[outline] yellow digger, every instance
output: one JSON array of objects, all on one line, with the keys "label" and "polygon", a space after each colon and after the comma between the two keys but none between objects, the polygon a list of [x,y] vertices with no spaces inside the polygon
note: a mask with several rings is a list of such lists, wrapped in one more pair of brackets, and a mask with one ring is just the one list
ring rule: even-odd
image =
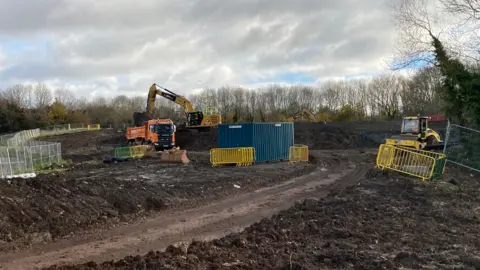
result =
[{"label": "yellow digger", "polygon": [[308,116],[307,117],[310,122],[317,122],[315,115],[312,113],[307,109],[302,109],[291,116],[285,119],[285,121],[289,122],[293,122],[298,120],[299,119],[304,116]]},{"label": "yellow digger", "polygon": [[403,118],[402,122],[401,131],[400,135],[395,135],[385,140],[387,145],[393,145],[417,149],[418,150],[423,150],[439,148],[443,147],[443,142],[437,132],[429,128],[428,127],[428,117],[422,116],[408,116]]}]

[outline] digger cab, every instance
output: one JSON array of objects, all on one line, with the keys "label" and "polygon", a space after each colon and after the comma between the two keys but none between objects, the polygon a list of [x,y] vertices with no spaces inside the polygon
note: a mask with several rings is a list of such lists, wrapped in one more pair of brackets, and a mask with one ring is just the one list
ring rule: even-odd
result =
[{"label": "digger cab", "polygon": [[425,136],[428,129],[428,117],[423,117],[417,116],[419,117],[404,117],[402,121],[401,131],[401,135],[410,136],[414,136],[423,140],[425,139]]},{"label": "digger cab", "polygon": [[394,145],[418,149],[423,149],[427,144],[425,140],[428,131],[428,117],[414,116],[416,117],[404,117],[402,120],[401,131],[399,135],[394,135],[385,140],[387,145]]}]

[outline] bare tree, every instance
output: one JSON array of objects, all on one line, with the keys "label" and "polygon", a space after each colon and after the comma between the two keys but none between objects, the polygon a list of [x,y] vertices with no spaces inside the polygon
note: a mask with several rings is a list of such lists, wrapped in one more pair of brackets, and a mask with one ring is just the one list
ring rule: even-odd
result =
[{"label": "bare tree", "polygon": [[56,99],[69,109],[71,109],[75,107],[75,102],[76,104],[77,99],[74,93],[69,90],[65,89],[56,89],[54,93],[54,98]]},{"label": "bare tree", "polygon": [[38,83],[35,87],[33,97],[34,95],[34,99],[35,107],[38,108],[43,108],[49,106],[53,100],[53,96],[51,90],[44,84]]},{"label": "bare tree", "polygon": [[404,78],[396,76],[389,74],[376,78],[373,80],[370,86],[370,95],[376,106],[378,110],[378,114],[382,116],[386,116],[388,119],[392,120],[396,118],[400,112],[400,93],[402,89],[402,82]]},{"label": "bare tree", "polygon": [[28,102],[27,103],[28,97],[28,90],[25,86],[20,84],[16,84],[4,90],[3,90],[1,94],[3,99],[7,100],[7,101],[20,107],[26,107]]},{"label": "bare tree", "polygon": [[433,50],[432,45],[432,36],[438,37],[442,31],[432,18],[432,6],[435,6],[433,2],[429,0],[399,0],[394,7],[394,19],[396,23],[396,27],[399,34],[395,55],[395,59],[392,64],[392,69],[401,69],[410,66],[419,62],[432,62],[431,58]]},{"label": "bare tree", "polygon": [[466,15],[468,19],[480,20],[480,1],[476,0],[440,0],[448,12],[450,12],[454,14],[462,15]]}]

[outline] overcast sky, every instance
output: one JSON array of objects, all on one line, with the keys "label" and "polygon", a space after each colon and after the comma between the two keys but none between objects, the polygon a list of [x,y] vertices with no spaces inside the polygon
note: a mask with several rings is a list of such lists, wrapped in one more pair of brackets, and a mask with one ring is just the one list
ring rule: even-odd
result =
[{"label": "overcast sky", "polygon": [[267,83],[313,83],[331,78],[347,78],[381,73],[386,67],[385,60],[392,55],[395,36],[388,5],[392,0],[193,0],[186,1],[148,0],[135,1],[120,0],[2,0],[0,4],[0,89],[15,83],[32,82],[44,82],[53,87],[61,87],[73,90],[79,95],[86,96],[97,95],[110,96],[119,94],[134,95],[144,95],[153,82],[185,95],[201,87],[219,87],[223,85],[261,85]]}]

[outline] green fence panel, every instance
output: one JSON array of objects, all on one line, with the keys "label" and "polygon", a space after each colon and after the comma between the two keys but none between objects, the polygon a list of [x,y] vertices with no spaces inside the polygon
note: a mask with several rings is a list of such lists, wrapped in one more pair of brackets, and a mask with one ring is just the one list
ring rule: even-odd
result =
[{"label": "green fence panel", "polygon": [[131,147],[118,147],[114,149],[114,154],[115,158],[131,158],[132,156],[132,154]]},{"label": "green fence panel", "polygon": [[434,168],[433,173],[431,180],[439,180],[443,174],[447,159],[446,156],[443,156],[443,157],[436,159],[436,163]]}]

